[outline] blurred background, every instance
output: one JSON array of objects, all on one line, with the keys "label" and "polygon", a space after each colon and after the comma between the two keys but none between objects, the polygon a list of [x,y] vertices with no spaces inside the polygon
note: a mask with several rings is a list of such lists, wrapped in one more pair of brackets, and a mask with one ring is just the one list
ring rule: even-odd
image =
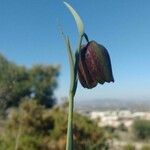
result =
[{"label": "blurred background", "polygon": [[[61,150],[65,149],[66,139],[67,113],[68,104],[67,99],[69,87],[69,65],[65,45],[59,29],[60,25],[63,29],[64,33],[69,36],[75,51],[77,45],[78,35],[75,22],[61,0],[17,0],[13,1],[9,0],[0,0],[0,98],[0,150]],[[103,45],[108,49],[111,58],[112,66],[115,82],[109,84],[99,85],[91,90],[85,89],[79,83],[75,99],[74,146],[76,150],[99,150],[103,149],[118,150],[123,149],[128,150],[132,149],[143,150],[149,150],[150,132],[150,82],[149,78],[150,74],[149,66],[150,66],[149,52],[150,44],[149,40],[150,38],[150,15],[149,11],[150,1],[133,0],[113,1],[98,0],[92,1],[93,0],[79,1],[67,0],[77,11],[83,20],[85,27],[85,31],[88,35],[90,40],[94,40]]]}]

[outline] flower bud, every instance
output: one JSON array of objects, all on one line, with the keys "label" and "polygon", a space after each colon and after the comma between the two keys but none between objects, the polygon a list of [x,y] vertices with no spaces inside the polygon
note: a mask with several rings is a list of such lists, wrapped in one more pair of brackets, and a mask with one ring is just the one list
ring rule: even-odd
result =
[{"label": "flower bud", "polygon": [[81,85],[86,88],[90,88],[88,89],[95,87],[98,83],[102,84],[106,82],[114,82],[114,80],[112,72],[111,62],[108,51],[107,50],[105,47],[99,44],[94,41],[90,41],[87,45],[83,45],[79,53],[78,73],[78,75]]}]

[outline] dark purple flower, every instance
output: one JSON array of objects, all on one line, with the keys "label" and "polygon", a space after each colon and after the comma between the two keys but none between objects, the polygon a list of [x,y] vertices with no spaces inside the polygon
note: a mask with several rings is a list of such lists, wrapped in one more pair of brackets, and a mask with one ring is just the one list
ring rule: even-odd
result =
[{"label": "dark purple flower", "polygon": [[83,45],[79,53],[79,57],[78,72],[79,79],[82,86],[89,89],[95,87],[98,83],[102,84],[105,82],[114,82],[114,80],[112,72],[111,62],[108,51],[107,50],[105,47],[99,44],[94,41],[90,41],[87,45]]}]

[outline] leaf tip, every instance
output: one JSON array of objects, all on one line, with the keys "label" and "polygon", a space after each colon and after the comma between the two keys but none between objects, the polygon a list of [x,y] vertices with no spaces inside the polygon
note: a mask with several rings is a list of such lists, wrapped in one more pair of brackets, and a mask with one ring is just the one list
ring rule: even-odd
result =
[{"label": "leaf tip", "polygon": [[73,16],[77,25],[78,31],[81,37],[84,33],[84,27],[83,22],[79,15],[78,14],[71,5],[70,6],[67,2],[63,1],[63,2],[66,6]]}]

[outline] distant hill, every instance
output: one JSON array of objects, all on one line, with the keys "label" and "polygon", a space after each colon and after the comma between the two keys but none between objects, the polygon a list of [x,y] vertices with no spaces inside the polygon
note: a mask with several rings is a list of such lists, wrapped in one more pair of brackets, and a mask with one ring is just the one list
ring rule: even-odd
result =
[{"label": "distant hill", "polygon": [[102,100],[94,99],[95,100],[91,99],[93,100],[76,101],[75,102],[75,109],[81,111],[90,111],[97,110],[101,111],[110,110],[122,110],[139,111],[150,111],[150,100],[125,100],[109,99],[100,99]]}]

